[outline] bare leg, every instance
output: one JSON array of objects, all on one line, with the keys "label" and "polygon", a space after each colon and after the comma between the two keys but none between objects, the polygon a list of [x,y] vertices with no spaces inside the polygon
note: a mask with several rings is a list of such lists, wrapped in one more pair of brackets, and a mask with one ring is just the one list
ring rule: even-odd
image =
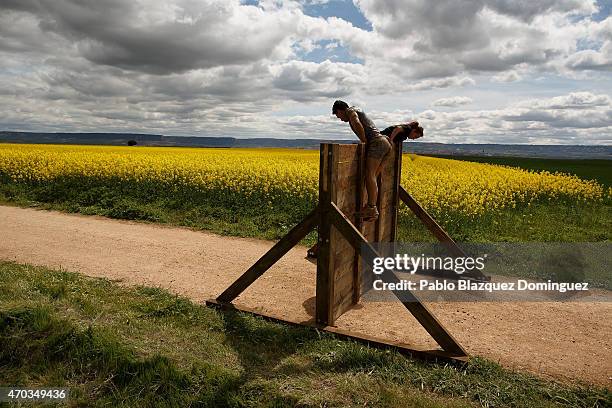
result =
[{"label": "bare leg", "polygon": [[368,206],[375,206],[377,201],[378,195],[377,177],[379,173],[379,169],[382,161],[381,159],[368,158],[366,161],[366,174],[365,181],[368,197]]}]

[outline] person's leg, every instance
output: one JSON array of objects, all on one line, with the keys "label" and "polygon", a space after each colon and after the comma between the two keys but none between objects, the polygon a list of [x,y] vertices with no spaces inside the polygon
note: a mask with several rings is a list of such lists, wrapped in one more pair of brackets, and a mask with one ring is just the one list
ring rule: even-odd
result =
[{"label": "person's leg", "polygon": [[377,201],[378,195],[377,179],[378,173],[382,160],[381,158],[367,158],[366,163],[366,175],[365,180],[366,188],[368,196],[368,206],[375,206]]},{"label": "person's leg", "polygon": [[376,218],[378,214],[376,206],[378,198],[378,191],[377,178],[382,168],[383,159],[388,156],[388,154],[392,147],[389,141],[384,136],[371,141],[368,147],[366,159],[365,180],[366,188],[368,197],[367,204],[362,211],[362,216],[365,218]]},{"label": "person's leg", "polygon": [[[376,177],[377,179],[384,167],[384,166],[388,164],[388,162],[392,156],[391,154],[387,153],[380,161],[380,162],[376,170]],[[389,150],[389,153],[392,149],[392,146]]]},{"label": "person's leg", "polygon": [[385,165],[387,165],[389,161],[392,157],[391,152],[393,149],[392,143],[387,140],[384,140],[380,142],[382,146],[381,146],[379,150],[379,154],[380,160],[375,172],[375,179],[377,179]]}]

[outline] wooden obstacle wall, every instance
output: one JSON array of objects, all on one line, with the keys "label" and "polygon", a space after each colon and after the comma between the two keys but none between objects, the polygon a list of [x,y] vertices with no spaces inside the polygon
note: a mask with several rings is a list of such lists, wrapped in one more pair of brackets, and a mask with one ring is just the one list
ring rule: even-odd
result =
[{"label": "wooden obstacle wall", "polygon": [[329,218],[329,209],[333,203],[347,216],[369,242],[394,242],[397,226],[397,211],[399,199],[399,183],[401,174],[401,144],[396,144],[383,162],[378,182],[379,192],[377,204],[379,211],[379,218],[374,222],[362,222],[355,214],[366,203],[367,195],[365,184],[365,146],[361,144],[322,144],[320,152],[319,205],[320,212],[319,233],[319,246],[321,250],[318,255],[317,273],[316,316],[318,322],[332,326],[336,319],[358,302],[362,294],[371,286],[373,274],[361,274],[361,259],[351,244],[333,224]]},{"label": "wooden obstacle wall", "polygon": [[[376,222],[363,222],[354,215],[365,201],[364,168],[364,145],[321,144],[319,204],[314,209],[215,299],[208,300],[207,304],[217,307],[254,312],[251,308],[233,306],[232,302],[313,229],[318,228],[316,291],[316,321],[313,325],[323,330],[338,334],[344,332],[333,327],[335,320],[350,308],[371,285],[372,273],[361,273],[360,262],[371,262],[377,257],[390,255],[371,245],[378,242],[395,242],[396,238],[399,199],[403,201],[438,239],[446,245],[454,256],[466,256],[450,237],[420,205],[400,186],[402,146],[400,142],[385,160],[378,184],[380,194],[377,202],[380,214]],[[439,358],[449,358],[455,361],[465,361],[466,352],[422,302],[410,291],[393,291],[405,307],[440,346],[442,350],[430,350],[383,340],[348,332],[343,334],[355,339],[391,346],[426,357]],[[400,279],[387,269],[382,276],[388,283],[398,283]],[[481,280],[488,278],[481,274],[472,277]]]}]

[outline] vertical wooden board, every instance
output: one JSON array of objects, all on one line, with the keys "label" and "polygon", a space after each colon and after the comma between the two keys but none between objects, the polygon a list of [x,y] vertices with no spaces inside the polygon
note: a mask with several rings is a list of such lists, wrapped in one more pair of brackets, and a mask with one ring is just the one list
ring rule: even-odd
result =
[{"label": "vertical wooden board", "polygon": [[359,144],[334,144],[334,146],[337,146],[337,152],[335,155],[336,160],[340,163],[343,162],[356,160],[358,159],[357,154]]},{"label": "vertical wooden board", "polygon": [[350,282],[351,281],[350,277],[347,277],[349,274],[345,272],[351,268],[353,264],[353,260],[351,259],[345,259],[342,264],[336,263],[335,265],[335,269],[341,272],[336,275],[335,283],[337,284],[342,281],[346,282]]},{"label": "vertical wooden board", "polygon": [[399,191],[401,183],[401,174],[402,162],[403,148],[403,144],[400,140],[400,142],[394,144],[394,174],[393,172],[394,182],[393,205],[394,206],[391,223],[392,229],[390,240],[391,242],[395,242],[397,235],[397,229],[399,206]]},{"label": "vertical wooden board", "polygon": [[341,233],[333,226],[331,227],[330,242],[330,254],[334,254],[334,266],[330,279],[332,278],[336,281],[342,278],[337,274],[341,274],[344,271],[339,271],[335,266],[336,265],[342,265],[353,260],[355,254],[351,245],[346,241]]},{"label": "vertical wooden board", "polygon": [[380,202],[379,211],[382,210],[386,211],[388,213],[392,213],[394,205],[394,189],[390,186],[386,185],[385,188],[380,191],[379,202]]},{"label": "vertical wooden board", "polygon": [[384,235],[390,220],[390,215],[388,211],[382,211],[379,217],[379,221],[380,220],[377,232],[377,239],[376,243],[384,242],[383,241],[383,239],[382,239]]},{"label": "vertical wooden board", "polygon": [[372,271],[365,268],[362,263],[364,260],[360,257],[359,265],[361,273],[362,273],[360,289],[361,295],[372,289],[373,281],[375,280],[375,276]]},{"label": "vertical wooden board", "polygon": [[334,324],[333,305],[333,280],[331,274],[333,270],[333,257],[330,253],[330,247],[331,223],[329,217],[331,199],[333,192],[333,184],[332,180],[333,168],[333,162],[332,157],[333,153],[332,144],[321,144],[320,155],[319,198],[319,213],[318,238],[319,249],[317,259],[316,290],[315,315],[318,323],[329,325]]},{"label": "vertical wooden board", "polygon": [[363,227],[362,228],[364,237],[366,238],[368,242],[375,242],[375,223],[370,221],[363,223]]},{"label": "vertical wooden board", "polygon": [[[328,181],[334,188],[329,189],[329,200],[337,205],[369,242],[389,242],[394,234],[396,218],[396,201],[399,170],[397,165],[399,152],[398,145],[394,145],[394,151],[384,161],[382,170],[377,203],[380,212],[379,219],[375,222],[362,222],[353,215],[364,205],[367,194],[363,181],[364,161],[362,157],[364,145],[349,145],[329,144],[327,148],[332,152],[328,168]],[[364,290],[370,289],[375,276],[371,273],[363,273],[361,266],[362,261],[355,250],[334,226],[329,226],[328,262],[329,272],[327,283],[330,324],[353,304],[357,302]]]},{"label": "vertical wooden board", "polygon": [[[355,251],[338,230],[332,225],[330,235],[330,253],[333,254],[334,261],[330,271],[330,280],[331,306],[332,321],[346,311],[353,302],[354,273]],[[359,164],[358,155],[359,146],[334,144],[333,151],[334,171],[331,178],[332,182],[336,187],[331,199],[344,214],[354,221],[354,214],[357,210],[357,201]],[[336,283],[342,284],[339,288]]]},{"label": "vertical wooden board", "polygon": [[339,185],[346,184],[345,192],[342,194],[338,194],[336,204],[341,210],[345,215],[353,220],[355,211],[358,207],[357,202],[358,178],[354,176],[347,179],[345,179],[344,182],[339,183]]},{"label": "vertical wooden board", "polygon": [[351,243],[346,240],[342,239],[335,245],[334,246],[334,257],[341,256],[342,256],[348,251],[352,251],[354,257],[355,252]]},{"label": "vertical wooden board", "polygon": [[334,311],[334,316],[333,314],[334,321],[351,308],[354,303],[353,302],[352,296],[345,296],[339,304],[335,306]]},{"label": "vertical wooden board", "polygon": [[391,159],[387,160],[386,158],[385,163],[384,163],[380,173],[384,178],[388,184],[392,184],[393,183],[394,175],[394,161]]},{"label": "vertical wooden board", "polygon": [[[359,144],[357,150],[358,162],[359,164],[357,174],[357,180],[356,203],[355,208],[357,212],[362,209],[364,200],[363,195],[365,188],[364,183],[365,161],[365,144]],[[352,303],[357,304],[361,298],[362,290],[362,274],[360,268],[360,261],[359,250],[357,249],[355,253],[353,268],[353,286]],[[361,233],[362,229],[362,220],[356,216],[355,221],[355,226]]]},{"label": "vertical wooden board", "polygon": [[[363,234],[368,242],[375,242],[376,236],[376,226],[374,222],[365,222],[363,226]],[[361,268],[361,270],[364,275],[362,275],[362,288],[367,289],[371,288],[371,286],[373,279],[372,273],[367,270],[368,269]],[[363,258],[361,258],[361,262],[364,262]],[[363,289],[362,289],[362,293],[364,293]]]},{"label": "vertical wooden board", "polygon": [[350,160],[352,161],[338,162],[338,178],[341,179],[350,175],[355,176],[357,175],[358,171],[359,164],[358,160]]},{"label": "vertical wooden board", "polygon": [[391,207],[388,207],[389,211],[384,211],[384,216],[381,223],[380,228],[380,242],[382,243],[386,242],[390,242],[391,235],[392,231],[392,216]]},{"label": "vertical wooden board", "polygon": [[320,169],[319,176],[319,198],[324,200],[329,193],[330,179],[330,174],[328,170],[331,150],[331,145],[322,143],[320,146]]},{"label": "vertical wooden board", "polygon": [[[335,282],[334,309],[339,305],[343,303],[347,297],[352,299],[352,295],[354,282],[353,280],[352,273],[353,262],[349,263],[346,263],[341,267],[343,279],[341,279]],[[343,314],[347,309],[339,311]],[[348,271],[348,274],[343,272]],[[349,304],[352,304],[352,300]]]}]

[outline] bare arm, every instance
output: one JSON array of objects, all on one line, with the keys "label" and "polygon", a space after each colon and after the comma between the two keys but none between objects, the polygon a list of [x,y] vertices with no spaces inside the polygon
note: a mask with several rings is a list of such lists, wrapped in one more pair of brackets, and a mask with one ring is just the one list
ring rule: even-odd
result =
[{"label": "bare arm", "polygon": [[367,141],[365,134],[364,128],[363,127],[359,120],[357,113],[353,112],[349,112],[349,122],[353,131],[358,137],[362,143],[366,143]]},{"label": "bare arm", "polygon": [[403,131],[403,128],[400,126],[396,126],[393,130],[391,135],[388,137],[389,141],[393,142],[393,141],[398,134]]}]

